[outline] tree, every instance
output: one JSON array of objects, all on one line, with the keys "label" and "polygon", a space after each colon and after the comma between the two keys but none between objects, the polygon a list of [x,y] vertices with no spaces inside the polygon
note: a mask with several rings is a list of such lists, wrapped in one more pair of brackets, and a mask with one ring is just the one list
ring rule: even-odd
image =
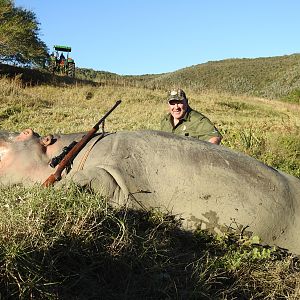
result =
[{"label": "tree", "polygon": [[15,7],[12,0],[0,0],[0,60],[17,63],[25,65],[42,65],[48,55],[48,50],[46,45],[38,36],[40,28],[35,15],[33,12],[22,8]]}]

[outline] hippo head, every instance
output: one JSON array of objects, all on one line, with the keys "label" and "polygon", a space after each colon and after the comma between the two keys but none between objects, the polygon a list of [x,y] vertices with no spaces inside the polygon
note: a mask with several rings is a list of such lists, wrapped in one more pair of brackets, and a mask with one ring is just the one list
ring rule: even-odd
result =
[{"label": "hippo head", "polygon": [[49,159],[47,152],[47,146],[51,144],[52,138],[49,136],[43,138],[41,137],[31,129],[27,129],[19,133],[0,132],[0,182],[6,184],[12,184],[24,182],[40,182],[47,177],[51,170],[48,165]]}]

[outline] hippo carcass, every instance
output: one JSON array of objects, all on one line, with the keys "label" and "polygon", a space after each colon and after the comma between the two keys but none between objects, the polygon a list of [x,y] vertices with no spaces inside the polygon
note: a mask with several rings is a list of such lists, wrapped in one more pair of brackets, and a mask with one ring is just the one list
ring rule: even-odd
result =
[{"label": "hippo carcass", "polygon": [[[267,243],[287,248],[293,252],[300,253],[300,180],[276,170],[248,156],[231,150],[225,147],[167,133],[156,131],[144,131],[128,132],[124,131],[106,135],[102,138],[96,137],[82,150],[74,160],[72,169],[63,180],[71,179],[82,186],[89,185],[92,189],[101,191],[113,204],[144,208],[157,207],[182,217],[184,227],[193,229],[197,227],[220,230],[233,225],[244,226],[249,232],[259,236]],[[19,134],[1,133],[0,138],[0,179],[2,183],[22,183],[43,182],[55,171],[49,165],[50,159],[61,153],[63,147],[81,138],[83,134],[76,134],[41,137],[29,129]]]}]

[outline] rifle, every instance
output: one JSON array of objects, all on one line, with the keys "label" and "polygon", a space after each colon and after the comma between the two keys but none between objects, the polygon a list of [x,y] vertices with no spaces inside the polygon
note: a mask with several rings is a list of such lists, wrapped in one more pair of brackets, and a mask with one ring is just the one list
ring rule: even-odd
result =
[{"label": "rifle", "polygon": [[52,174],[43,182],[42,186],[47,187],[48,187],[61,179],[61,175],[65,168],[66,169],[70,165],[77,155],[94,136],[95,134],[99,129],[100,124],[103,123],[106,118],[121,102],[121,100],[118,100],[110,110],[96,123],[94,127],[83,136],[80,141],[76,143],[64,157],[60,162],[57,167],[56,171]]}]

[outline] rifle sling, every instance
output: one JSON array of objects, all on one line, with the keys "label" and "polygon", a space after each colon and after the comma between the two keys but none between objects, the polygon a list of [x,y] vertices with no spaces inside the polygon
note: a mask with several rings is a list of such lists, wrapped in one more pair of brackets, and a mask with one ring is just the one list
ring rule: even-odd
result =
[{"label": "rifle sling", "polygon": [[82,170],[86,161],[88,157],[88,156],[93,148],[96,144],[97,143],[103,138],[105,137],[103,136],[106,136],[104,132],[102,132],[100,136],[95,140],[96,141],[92,143],[88,148],[83,155],[79,164],[76,171],[78,171]]}]

